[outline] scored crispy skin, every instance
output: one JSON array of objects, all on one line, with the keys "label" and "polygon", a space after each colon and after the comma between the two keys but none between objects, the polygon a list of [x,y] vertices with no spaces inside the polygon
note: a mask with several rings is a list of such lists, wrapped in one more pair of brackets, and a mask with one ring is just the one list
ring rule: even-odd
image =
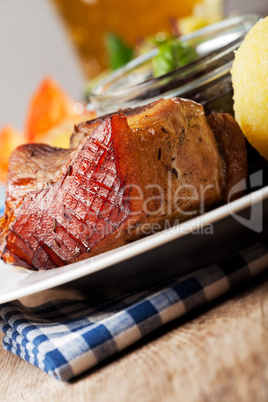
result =
[{"label": "scored crispy skin", "polygon": [[165,227],[165,222],[183,221],[203,212],[205,208],[221,201],[224,193],[223,161],[220,156],[215,138],[206,120],[202,106],[191,101],[178,99],[163,99],[129,114],[127,118],[123,113],[99,119],[93,130],[90,121],[78,126],[83,129],[77,148],[65,151],[37,144],[20,147],[12,155],[8,179],[6,213],[1,224],[1,250],[3,261],[34,269],[49,269],[98,254],[124,244],[148,233],[148,225],[154,231]]},{"label": "scored crispy skin", "polygon": [[[129,214],[126,200],[122,201],[123,194],[119,191],[123,184],[117,177],[113,149],[113,140],[118,126],[128,127],[124,116],[115,116],[104,121],[96,131],[76,151],[69,154],[68,164],[56,181],[49,182],[41,190],[34,186],[32,191],[26,192],[19,207],[7,214],[5,226],[9,228],[1,247],[3,251],[2,258],[7,262],[11,262],[31,269],[52,268],[66,264],[87,253],[106,236],[117,228],[120,223],[124,221]],[[40,145],[35,144],[35,152],[39,152]],[[20,157],[25,149],[16,150]],[[110,222],[105,221],[106,215],[110,217]],[[16,155],[12,158],[16,159]]]},{"label": "scored crispy skin", "polygon": [[219,145],[219,149],[223,160],[224,169],[223,167],[225,185],[224,186],[224,192],[223,197],[226,202],[233,200],[239,197],[243,194],[244,185],[245,185],[244,181],[247,176],[247,154],[245,138],[238,124],[232,116],[226,113],[213,113],[207,117],[207,120]]},{"label": "scored crispy skin", "polygon": [[[183,175],[187,176],[187,183],[197,187],[203,179],[204,186],[207,182],[205,197],[209,200],[209,174],[213,175],[213,183],[219,183],[217,190],[219,199],[221,198],[219,188],[223,186],[222,169],[222,165],[217,158],[216,143],[212,136],[205,118],[202,106],[192,101],[183,99],[171,98],[173,99],[161,99],[143,106],[134,108],[130,108],[118,111],[124,113],[127,117],[128,124],[135,134],[131,137],[135,144],[130,150],[129,157],[132,161],[128,164],[135,167],[141,144],[145,145],[145,139],[147,139],[147,149],[142,152],[140,163],[144,160],[144,165],[139,169],[144,172],[148,166],[148,156],[151,151],[152,142],[158,153],[153,153],[156,155],[161,152],[162,165],[171,172],[175,172],[181,176],[180,169],[184,170]],[[94,130],[104,119],[113,115],[113,113],[111,113],[93,120],[84,122],[75,127],[75,130],[71,138],[71,148],[77,147],[79,143],[89,136]],[[169,136],[172,134],[178,140],[179,147],[171,146]],[[157,145],[158,138],[169,143],[168,148],[165,154],[165,145],[161,148],[161,142]],[[128,153],[125,148],[121,163],[124,164],[128,159],[124,156]],[[210,173],[200,171],[201,166]],[[154,160],[154,166],[157,166],[159,160]],[[148,182],[148,171],[144,182]],[[158,184],[163,185],[163,177]],[[163,136],[166,131],[167,136]],[[128,140],[124,137],[124,142]],[[135,156],[133,152],[138,152]],[[166,158],[164,163],[164,153]],[[182,182],[185,183],[184,176]],[[172,151],[174,155],[170,156]]]}]

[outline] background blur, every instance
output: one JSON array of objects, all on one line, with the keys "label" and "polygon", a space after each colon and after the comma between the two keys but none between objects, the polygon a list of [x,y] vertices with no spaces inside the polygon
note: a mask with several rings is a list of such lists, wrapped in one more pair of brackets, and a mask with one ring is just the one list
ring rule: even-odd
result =
[{"label": "background blur", "polygon": [[[21,131],[24,127],[26,110],[30,97],[45,75],[50,75],[56,78],[60,85],[76,99],[82,99],[84,92],[86,78],[95,75],[107,67],[104,31],[115,31],[128,44],[132,46],[144,35],[150,36],[158,31],[166,31],[175,28],[171,20],[191,14],[196,1],[165,0],[163,7],[163,1],[153,0],[46,0],[0,0],[0,50],[1,54],[0,73],[0,127],[5,123],[11,123]],[[223,14],[255,12],[264,15],[268,14],[268,0],[228,0],[224,2],[219,0],[217,4],[222,3]],[[208,3],[216,4],[212,0]],[[80,60],[77,56],[79,50]]]}]

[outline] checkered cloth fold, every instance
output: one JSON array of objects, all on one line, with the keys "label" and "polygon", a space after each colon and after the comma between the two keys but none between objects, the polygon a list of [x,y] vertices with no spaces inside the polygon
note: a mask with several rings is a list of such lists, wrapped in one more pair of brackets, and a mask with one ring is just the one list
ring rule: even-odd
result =
[{"label": "checkered cloth fold", "polygon": [[32,308],[26,307],[17,301],[0,305],[0,329],[6,334],[3,340],[4,348],[16,354],[59,380],[67,381],[111,356],[131,345],[164,324],[210,301],[223,294],[242,282],[249,279],[265,270],[268,266],[268,248],[262,243],[257,243],[228,258],[216,265],[212,265],[194,272],[188,275],[141,292],[132,293],[121,297],[94,302],[86,300],[59,300],[51,302]]}]

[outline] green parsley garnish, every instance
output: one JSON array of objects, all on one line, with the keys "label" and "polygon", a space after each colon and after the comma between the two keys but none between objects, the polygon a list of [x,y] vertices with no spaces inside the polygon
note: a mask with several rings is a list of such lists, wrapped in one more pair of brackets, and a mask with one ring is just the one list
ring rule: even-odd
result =
[{"label": "green parsley garnish", "polygon": [[195,49],[191,46],[181,42],[176,39],[172,39],[158,46],[159,50],[158,54],[154,57],[153,62],[153,73],[155,77],[157,77],[168,73],[179,67],[181,67],[197,59],[198,55]]},{"label": "green parsley garnish", "polygon": [[115,70],[118,68],[123,66],[131,60],[132,60],[133,56],[134,49],[122,41],[120,37],[113,33],[109,33],[106,37],[106,46],[108,51],[109,57],[109,66],[111,70]]}]

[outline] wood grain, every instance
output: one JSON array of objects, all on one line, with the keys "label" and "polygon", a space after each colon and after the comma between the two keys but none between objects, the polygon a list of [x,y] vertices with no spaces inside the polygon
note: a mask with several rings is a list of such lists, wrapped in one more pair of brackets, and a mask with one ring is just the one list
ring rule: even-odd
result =
[{"label": "wood grain", "polygon": [[209,401],[244,401],[268,401],[268,275],[266,274],[257,280],[253,287],[235,296],[225,297],[200,314],[172,323],[133,347],[129,350],[97,368],[88,372],[70,384],[62,383],[54,380],[40,370],[0,348],[0,401],[86,401],[103,402],[110,401],[144,402],[163,401],[167,402],[188,401],[204,402]]}]

